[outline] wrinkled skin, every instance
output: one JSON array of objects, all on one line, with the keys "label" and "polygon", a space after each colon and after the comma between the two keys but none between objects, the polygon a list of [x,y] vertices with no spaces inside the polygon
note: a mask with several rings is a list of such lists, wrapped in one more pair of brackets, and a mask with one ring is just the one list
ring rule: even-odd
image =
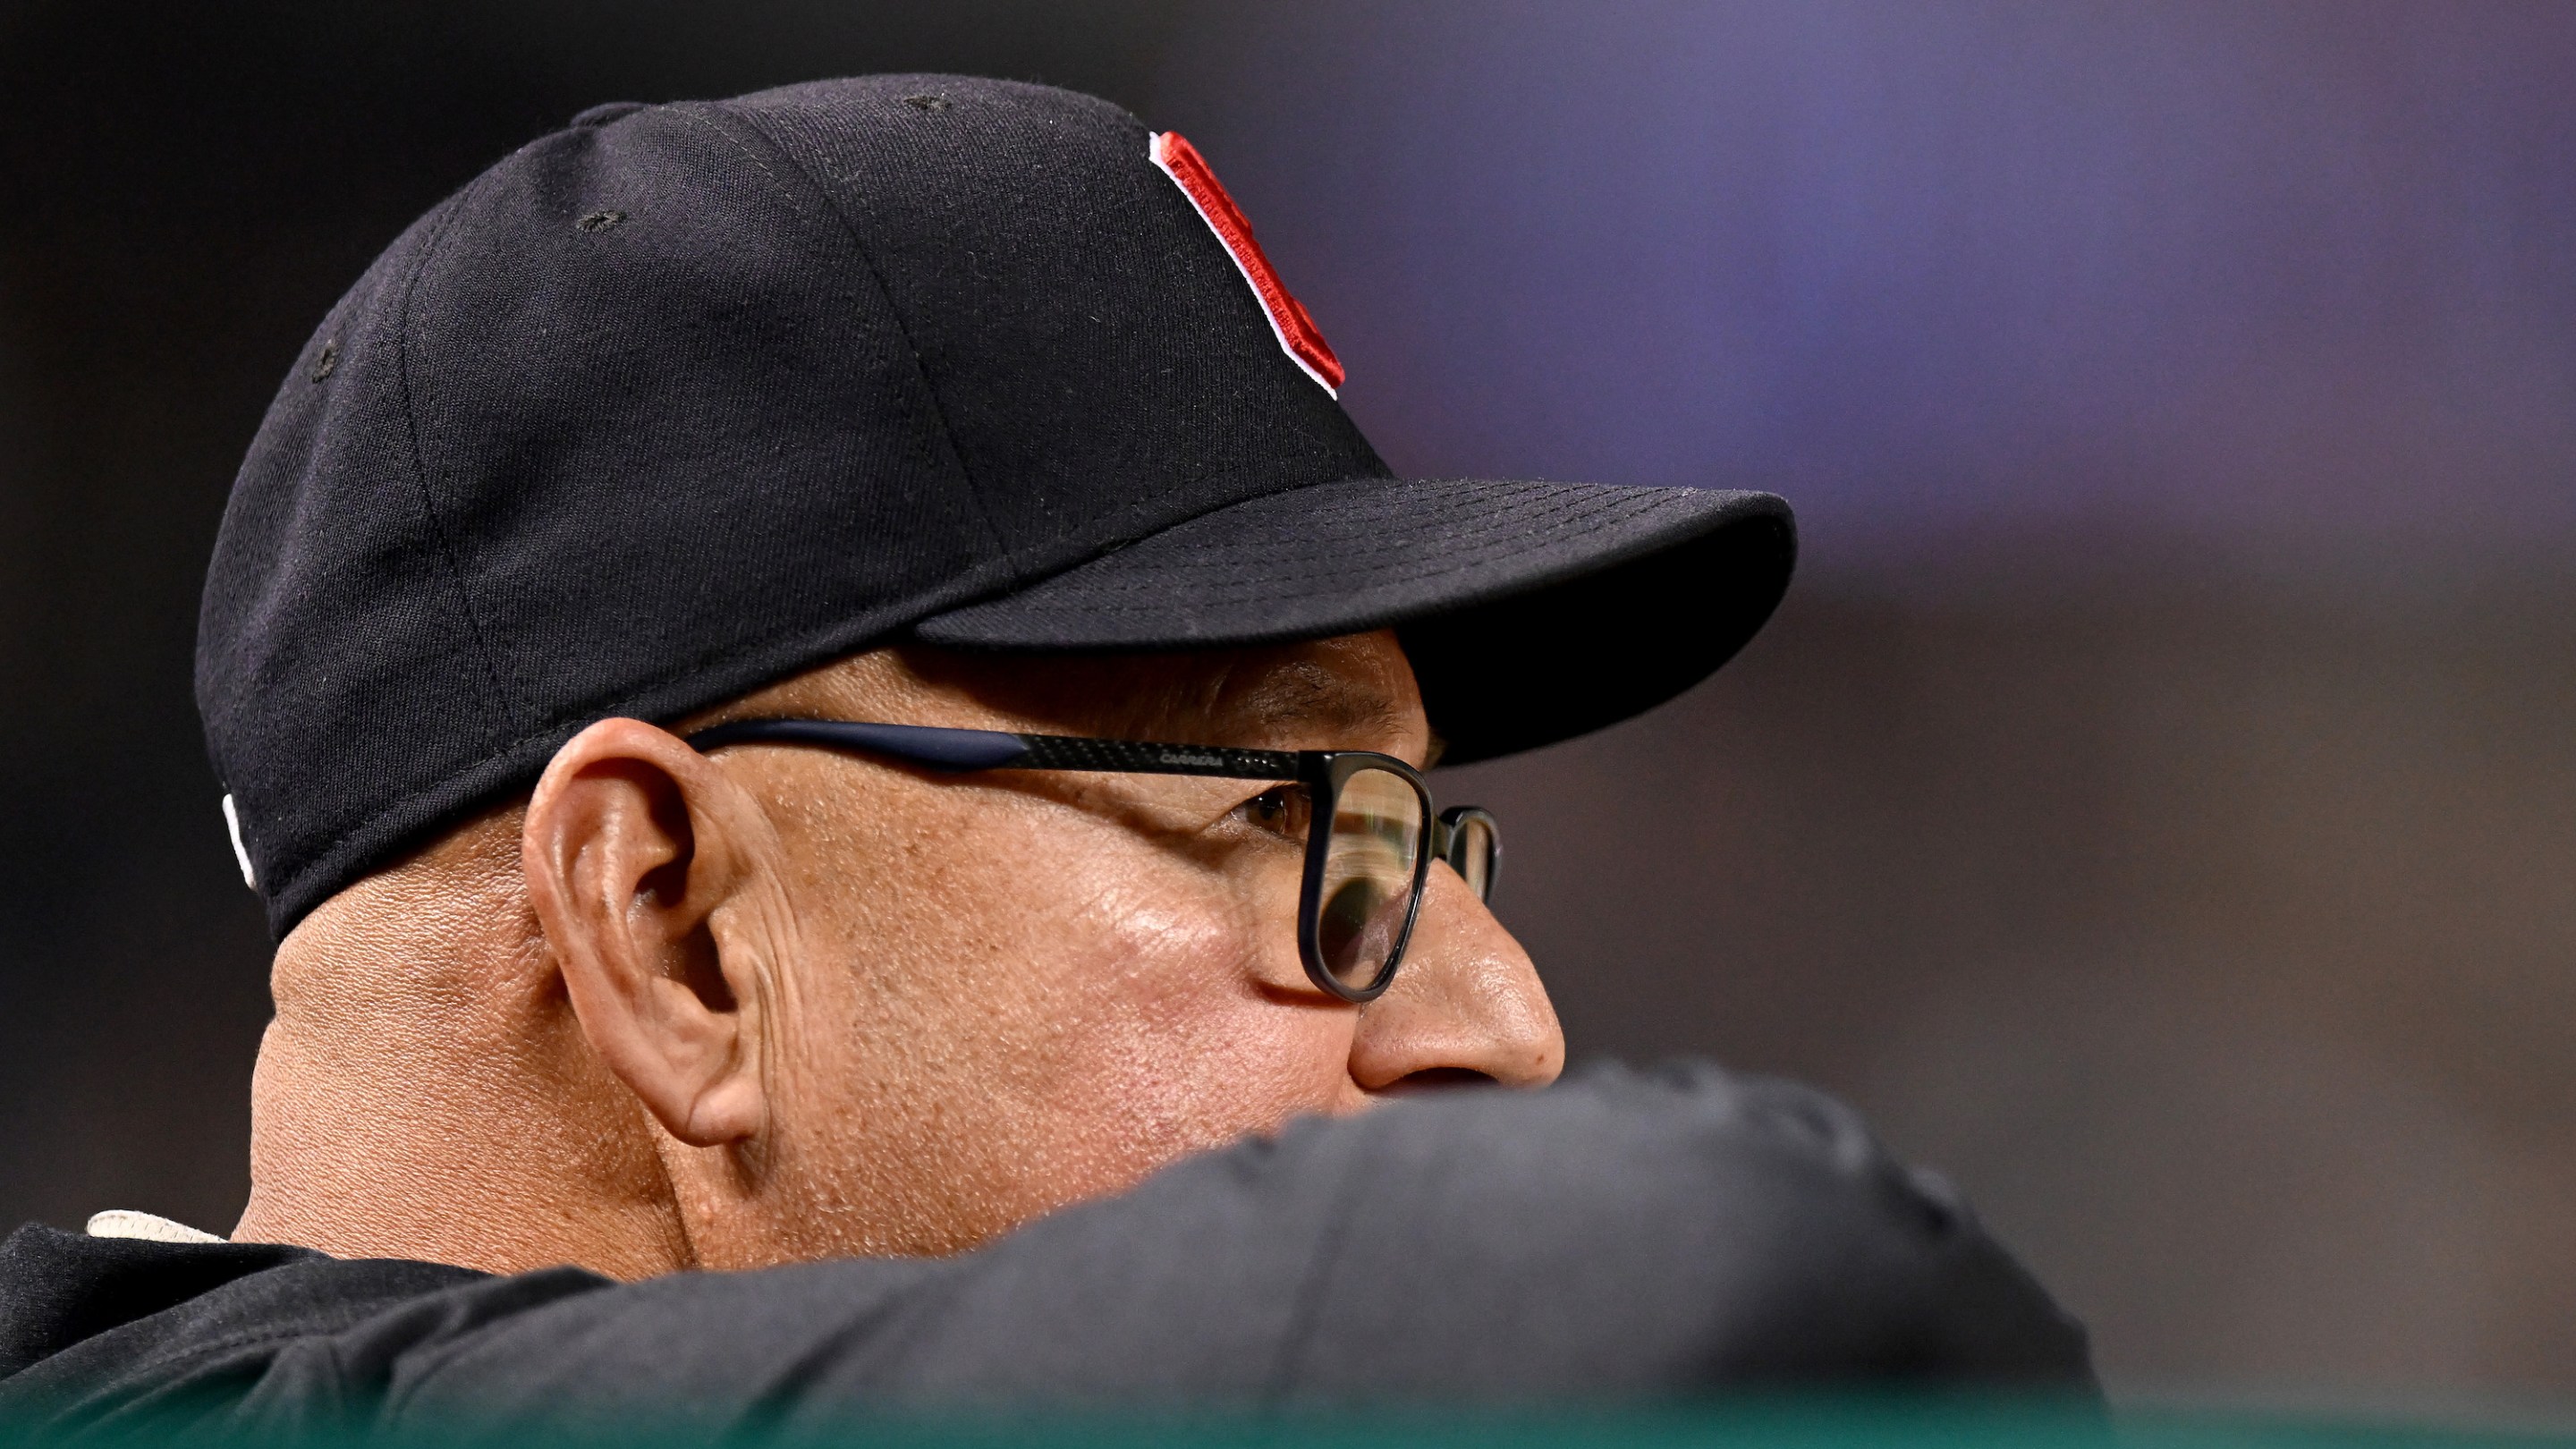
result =
[{"label": "wrinkled skin", "polygon": [[[747,1267],[837,1254],[954,1252],[1063,1204],[1119,1190],[1178,1156],[1268,1130],[1301,1113],[1351,1113],[1399,1091],[1465,1082],[1542,1085],[1561,1068],[1562,1034],[1529,959],[1455,875],[1438,865],[1402,974],[1384,998],[1355,1008],[1308,983],[1292,940],[1297,854],[1255,781],[1014,771],[947,777],[820,749],[745,744],[702,754],[641,721],[607,720],[566,744],[528,800],[483,816],[325,903],[281,947],[272,981],[278,1005],[255,1079],[254,1198],[234,1236],[510,1271],[569,1261],[630,1279],[690,1266]],[[784,714],[1283,748],[1370,748],[1423,764],[1433,745],[1410,670],[1390,632],[1277,647],[1171,656],[1018,658],[881,649],[793,678],[687,723]]]}]

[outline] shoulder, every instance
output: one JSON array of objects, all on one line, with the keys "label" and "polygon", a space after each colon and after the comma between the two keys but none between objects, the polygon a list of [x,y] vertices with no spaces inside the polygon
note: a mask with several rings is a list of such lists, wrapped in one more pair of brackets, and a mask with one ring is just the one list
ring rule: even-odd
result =
[{"label": "shoulder", "polygon": [[[1526,1352],[1528,1363],[1492,1362],[1497,1388],[1562,1379],[1566,1390],[1801,1381],[1927,1379],[2089,1386],[2089,1351],[2084,1330],[1994,1238],[1948,1182],[1889,1154],[1850,1107],[1808,1087],[1686,1063],[1648,1071],[1602,1067],[1540,1094],[1469,1093],[1383,1112],[1365,1128],[1304,1153],[1350,1175],[1354,1213],[1335,1270],[1318,1291],[1348,1319],[1393,1318],[1378,1341],[1393,1357],[1368,1365],[1338,1362],[1350,1340],[1319,1337],[1306,1359],[1325,1378],[1357,1375],[1395,1389],[1454,1375],[1507,1344]],[[1462,1339],[1440,1322],[1464,1311],[1483,1322],[1529,1325],[1505,1339]]]},{"label": "shoulder", "polygon": [[1978,1383],[2090,1392],[2086,1333],[1987,1232],[1947,1183],[1888,1154],[1849,1108],[1809,1088],[1687,1065],[1654,1071],[1599,1070],[1542,1092],[1464,1091],[1400,1103],[1355,1119],[1302,1121],[1275,1136],[1179,1164],[1123,1197],[1067,1211],[949,1266],[933,1293],[910,1303],[900,1355],[851,1387],[875,1396],[1287,1400],[1618,1398],[1813,1381]]},{"label": "shoulder", "polygon": [[385,1370],[405,1349],[454,1331],[478,1315],[455,1296],[478,1285],[500,1285],[503,1298],[547,1297],[604,1285],[605,1280],[573,1271],[507,1280],[449,1265],[403,1260],[339,1259],[292,1246],[91,1237],[30,1223],[0,1243],[0,1407],[42,1419],[91,1423],[154,1408],[236,1402],[286,1378],[304,1379],[296,1391],[307,1398],[356,1398],[381,1387]]}]

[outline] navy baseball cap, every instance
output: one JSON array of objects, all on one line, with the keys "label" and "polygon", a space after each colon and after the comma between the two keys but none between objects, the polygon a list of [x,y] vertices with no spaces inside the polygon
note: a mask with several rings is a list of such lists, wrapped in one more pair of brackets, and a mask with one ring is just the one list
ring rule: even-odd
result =
[{"label": "navy baseball cap", "polygon": [[1794,546],[1788,507],[1761,492],[1394,478],[1337,402],[1344,371],[1196,150],[1102,101],[1041,86],[917,74],[816,82],[725,101],[599,107],[508,157],[406,230],[331,311],[284,382],[236,480],[203,594],[196,691],[243,860],[277,931],[448,822],[530,785],[569,736],[609,715],[670,721],[852,651],[906,639],[975,650],[1170,651],[1399,628],[1451,762],[1487,758],[1573,736],[1656,705],[1715,670],[1761,626],[1787,586]]}]

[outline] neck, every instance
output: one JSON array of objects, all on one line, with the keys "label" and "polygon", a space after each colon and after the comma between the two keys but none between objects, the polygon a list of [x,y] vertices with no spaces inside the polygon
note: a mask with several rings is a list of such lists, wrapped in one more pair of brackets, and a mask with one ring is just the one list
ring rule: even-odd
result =
[{"label": "neck", "polygon": [[339,1256],[413,1258],[506,1273],[571,1263],[626,1280],[692,1267],[695,1260],[652,1130],[638,1105],[591,1053],[522,903],[473,899],[450,880],[408,880],[444,863],[445,844],[326,903],[281,945],[271,982],[277,1012],[264,1038],[253,1083],[252,1195],[233,1238],[303,1245]]},{"label": "neck", "polygon": [[340,1256],[418,1259],[508,1274],[568,1263],[630,1281],[692,1266],[694,1256],[648,1145],[636,1155],[615,1131],[564,1131],[563,1100],[542,1101],[499,1084],[449,1078],[433,1081],[400,1063],[380,1072],[327,1070],[331,1056],[300,1033],[272,1024],[254,1078],[251,1199],[232,1235],[236,1240],[293,1243]]}]

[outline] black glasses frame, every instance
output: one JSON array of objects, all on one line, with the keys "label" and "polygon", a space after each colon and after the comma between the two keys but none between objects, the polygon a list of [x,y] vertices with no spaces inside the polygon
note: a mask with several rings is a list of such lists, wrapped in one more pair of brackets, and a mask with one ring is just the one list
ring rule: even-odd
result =
[{"label": "black glasses frame", "polygon": [[[1357,1004],[1374,999],[1390,986],[1407,950],[1434,858],[1446,862],[1483,897],[1489,896],[1500,862],[1499,827],[1490,812],[1469,805],[1437,813],[1422,774],[1399,758],[1372,751],[1277,751],[840,720],[765,718],[725,722],[688,735],[684,741],[700,751],[751,743],[802,745],[870,755],[948,773],[1017,769],[1186,775],[1298,783],[1309,789],[1311,805],[1297,924],[1299,953],[1311,982],[1334,997]],[[1326,967],[1319,936],[1324,872],[1343,785],[1366,768],[1386,771],[1408,781],[1420,801],[1423,824],[1404,923],[1382,969],[1363,987],[1346,986]],[[1478,833],[1466,827],[1481,823],[1486,857],[1478,874],[1464,856]]]}]

